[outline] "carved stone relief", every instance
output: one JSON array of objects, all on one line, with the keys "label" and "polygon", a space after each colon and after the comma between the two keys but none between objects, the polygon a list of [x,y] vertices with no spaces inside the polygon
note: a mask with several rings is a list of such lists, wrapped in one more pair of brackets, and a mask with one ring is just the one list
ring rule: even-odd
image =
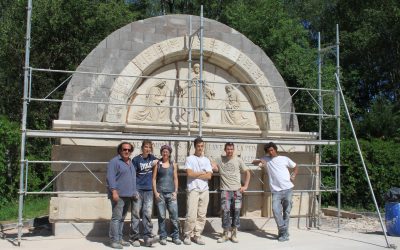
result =
[{"label": "carved stone relief", "polygon": [[134,111],[134,118],[140,121],[165,121],[168,116],[169,116],[169,112],[167,94],[169,94],[169,90],[166,84],[166,80],[158,80],[147,88],[144,98],[144,106],[139,107],[135,113]]},{"label": "carved stone relief", "polygon": [[239,92],[233,86],[229,85],[228,84],[225,88],[226,95],[225,104],[226,110],[223,110],[222,115],[222,122],[225,123],[232,125],[245,125],[249,123],[249,120],[247,114],[242,111],[242,102],[240,98]]}]

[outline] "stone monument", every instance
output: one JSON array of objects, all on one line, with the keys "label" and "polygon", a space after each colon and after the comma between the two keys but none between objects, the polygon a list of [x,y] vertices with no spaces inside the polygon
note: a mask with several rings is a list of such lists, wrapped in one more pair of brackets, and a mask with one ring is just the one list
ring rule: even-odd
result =
[{"label": "stone monument", "polygon": [[[106,38],[86,57],[77,70],[96,74],[74,74],[65,92],[64,100],[73,100],[62,104],[58,119],[53,122],[53,130],[101,132],[133,134],[162,135],[197,135],[201,123],[203,136],[235,138],[263,138],[311,140],[316,137],[314,133],[299,132],[296,116],[288,114],[291,110],[291,96],[282,77],[266,54],[246,37],[235,30],[214,20],[204,19],[204,41],[203,81],[200,81],[199,61],[200,45],[198,38],[193,40],[192,46],[193,68],[188,65],[188,45],[189,15],[166,15],[133,22],[115,31]],[[53,147],[52,160],[89,161],[95,164],[74,163],[57,178],[54,188],[58,191],[74,191],[70,193],[52,197],[50,207],[50,219],[54,224],[55,234],[94,234],[94,227],[107,223],[110,217],[110,205],[106,196],[105,175],[107,161],[115,155],[115,147],[120,141],[77,138],[61,138],[59,145]],[[260,191],[246,193],[242,214],[249,217],[272,217],[267,179],[259,167],[252,167],[252,181],[249,190]],[[317,164],[312,148],[304,146],[283,146],[279,149],[299,163]],[[186,156],[193,152],[193,147],[187,147],[187,142],[153,141],[156,156],[161,145],[168,143],[174,148],[174,158],[182,168]],[[308,216],[315,207],[308,192],[299,192],[294,199],[295,205],[292,214],[296,216]],[[237,154],[247,163],[262,155],[262,145],[242,143],[236,145]],[[296,185],[301,190],[315,189],[317,168],[301,169]],[[211,158],[219,157],[223,152],[223,143],[206,143],[205,155]],[[218,194],[210,198],[209,216],[219,216]],[[185,177],[183,172],[180,178],[180,204],[184,204],[185,194]],[[65,164],[58,163],[51,166],[55,174],[64,170]],[[193,31],[200,26],[200,17],[193,17]],[[215,190],[218,185],[218,176],[214,176],[210,184]],[[140,141],[132,141],[136,146],[133,155],[139,154]],[[185,206],[181,205],[179,214],[185,215]]]}]

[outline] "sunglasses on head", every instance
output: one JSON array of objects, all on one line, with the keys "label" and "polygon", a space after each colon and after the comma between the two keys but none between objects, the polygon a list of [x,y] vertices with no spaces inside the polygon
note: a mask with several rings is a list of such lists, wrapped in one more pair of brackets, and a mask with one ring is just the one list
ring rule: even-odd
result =
[{"label": "sunglasses on head", "polygon": [[122,151],[127,151],[132,152],[132,149],[128,148],[123,148]]}]

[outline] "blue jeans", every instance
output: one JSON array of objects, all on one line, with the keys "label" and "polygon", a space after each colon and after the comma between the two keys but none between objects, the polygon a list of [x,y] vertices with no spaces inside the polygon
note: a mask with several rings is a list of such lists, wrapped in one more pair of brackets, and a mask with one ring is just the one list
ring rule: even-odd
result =
[{"label": "blue jeans", "polygon": [[160,199],[157,203],[158,213],[158,219],[160,239],[167,239],[166,222],[165,224],[166,218],[166,209],[168,209],[170,219],[172,226],[172,230],[171,235],[172,239],[178,239],[179,237],[179,231],[178,210],[177,201],[176,197],[173,197],[172,193],[160,193]]},{"label": "blue jeans", "polygon": [[132,213],[131,218],[131,231],[130,236],[131,240],[139,240],[140,237],[139,228],[140,219],[142,219],[143,229],[143,236],[144,240],[153,237],[152,232],[153,227],[151,219],[152,215],[153,199],[153,191],[148,191],[138,190],[138,195],[137,199],[133,199],[133,201],[131,213]]},{"label": "blue jeans", "polygon": [[223,213],[222,214],[222,229],[227,230],[234,227],[239,228],[240,224],[240,213],[242,202],[242,193],[239,191],[230,191],[222,190],[221,193],[221,208]]},{"label": "blue jeans", "polygon": [[111,198],[112,211],[112,215],[110,223],[109,233],[109,237],[111,241],[115,242],[119,242],[121,239],[122,241],[124,220],[128,211],[129,207],[130,206],[132,202],[131,198],[124,197],[120,197],[118,201],[114,202]]},{"label": "blue jeans", "polygon": [[289,190],[284,190],[276,192],[272,192],[272,207],[273,213],[279,232],[280,235],[284,233],[287,233],[289,225],[289,221],[290,213],[292,206],[292,189],[287,189]]}]

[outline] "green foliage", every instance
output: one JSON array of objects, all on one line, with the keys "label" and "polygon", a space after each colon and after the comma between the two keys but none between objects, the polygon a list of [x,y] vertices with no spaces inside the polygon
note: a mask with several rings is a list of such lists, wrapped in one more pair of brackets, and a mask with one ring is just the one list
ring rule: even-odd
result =
[{"label": "green foliage", "polygon": [[363,137],[368,138],[394,139],[398,141],[400,140],[400,114],[394,105],[385,99],[379,98],[373,102],[371,109],[366,112],[363,117],[358,123],[358,134]]},{"label": "green foliage", "polygon": [[[24,203],[24,209],[23,213],[25,219],[30,219],[39,217],[44,216],[49,214],[49,203],[50,197],[36,197],[38,196],[33,197],[31,196],[26,199]],[[19,204],[15,200],[6,204],[7,205],[0,206],[0,221],[16,221],[18,217],[18,208]]]},{"label": "green foliage", "polygon": [[[68,70],[74,70],[96,45],[112,32],[126,24],[136,20],[139,15],[138,11],[126,5],[124,1],[76,0],[67,1],[63,0],[48,1],[44,0],[33,1],[30,59],[30,66],[37,68],[46,68]],[[19,167],[18,158],[20,150],[19,144],[20,133],[19,128],[14,122],[20,122],[22,111],[23,71],[25,55],[26,11],[27,0],[0,0],[0,87],[2,91],[0,98],[0,116],[7,116],[7,119],[2,117],[0,121],[1,125],[0,132],[3,140],[0,144],[0,185],[2,189],[0,193],[0,205],[10,201],[16,197],[19,181]],[[31,102],[28,108],[27,129],[49,129],[53,120],[58,117],[59,104]],[[50,73],[36,73],[33,77],[32,98],[43,98],[62,82],[66,79],[65,75]],[[49,164],[30,164],[28,172],[28,190],[38,191],[47,184],[52,175]],[[26,158],[30,160],[50,160],[51,146],[53,142],[49,139],[29,139],[26,143]],[[67,84],[65,84],[52,94],[51,98],[62,99]]]},{"label": "green foliage", "polygon": [[[360,144],[371,183],[379,206],[383,207],[385,203],[384,198],[384,193],[388,191],[391,187],[399,187],[400,171],[400,148],[399,143],[391,141],[385,141],[378,139],[373,139],[369,141],[361,139]],[[354,207],[360,207],[371,210],[374,210],[372,199],[364,170],[362,166],[355,142],[354,140],[343,140],[341,146],[341,160],[342,164],[341,171],[341,180],[342,200],[343,204]],[[322,183],[330,187],[334,186],[333,169],[324,168],[322,174]],[[323,157],[329,161],[335,162],[337,155],[337,147],[330,146],[325,148]],[[332,193],[323,193],[323,202],[328,205],[333,205],[336,201],[336,194]]]},{"label": "green foliage", "polygon": [[[309,32],[304,28],[300,18],[293,16],[289,16],[288,7],[281,1],[247,1],[237,0],[226,6],[224,10],[222,20],[230,26],[236,29],[245,35],[256,44],[262,48],[273,61],[287,84],[292,87],[317,88],[317,56],[316,43],[312,39]],[[300,113],[318,113],[318,106],[316,102],[319,94],[315,91],[301,91],[291,90],[296,111]],[[335,72],[334,61],[331,57],[325,57],[322,66],[323,73],[322,78],[322,89],[334,89],[335,85],[334,72]],[[318,119],[315,117],[300,115],[298,118],[301,131],[318,131]],[[331,115],[334,114],[334,98],[333,93],[324,93],[323,97],[324,107],[324,112]],[[326,121],[323,128],[324,138],[331,138],[335,136],[334,123]]]},{"label": "green foliage", "polygon": [[19,127],[17,123],[11,122],[4,116],[0,116],[0,138],[2,138],[0,141],[0,188],[1,186],[0,195],[0,207],[16,197],[16,193],[18,189],[19,181],[18,183],[19,171],[19,166],[18,162],[19,158],[20,132]]}]

